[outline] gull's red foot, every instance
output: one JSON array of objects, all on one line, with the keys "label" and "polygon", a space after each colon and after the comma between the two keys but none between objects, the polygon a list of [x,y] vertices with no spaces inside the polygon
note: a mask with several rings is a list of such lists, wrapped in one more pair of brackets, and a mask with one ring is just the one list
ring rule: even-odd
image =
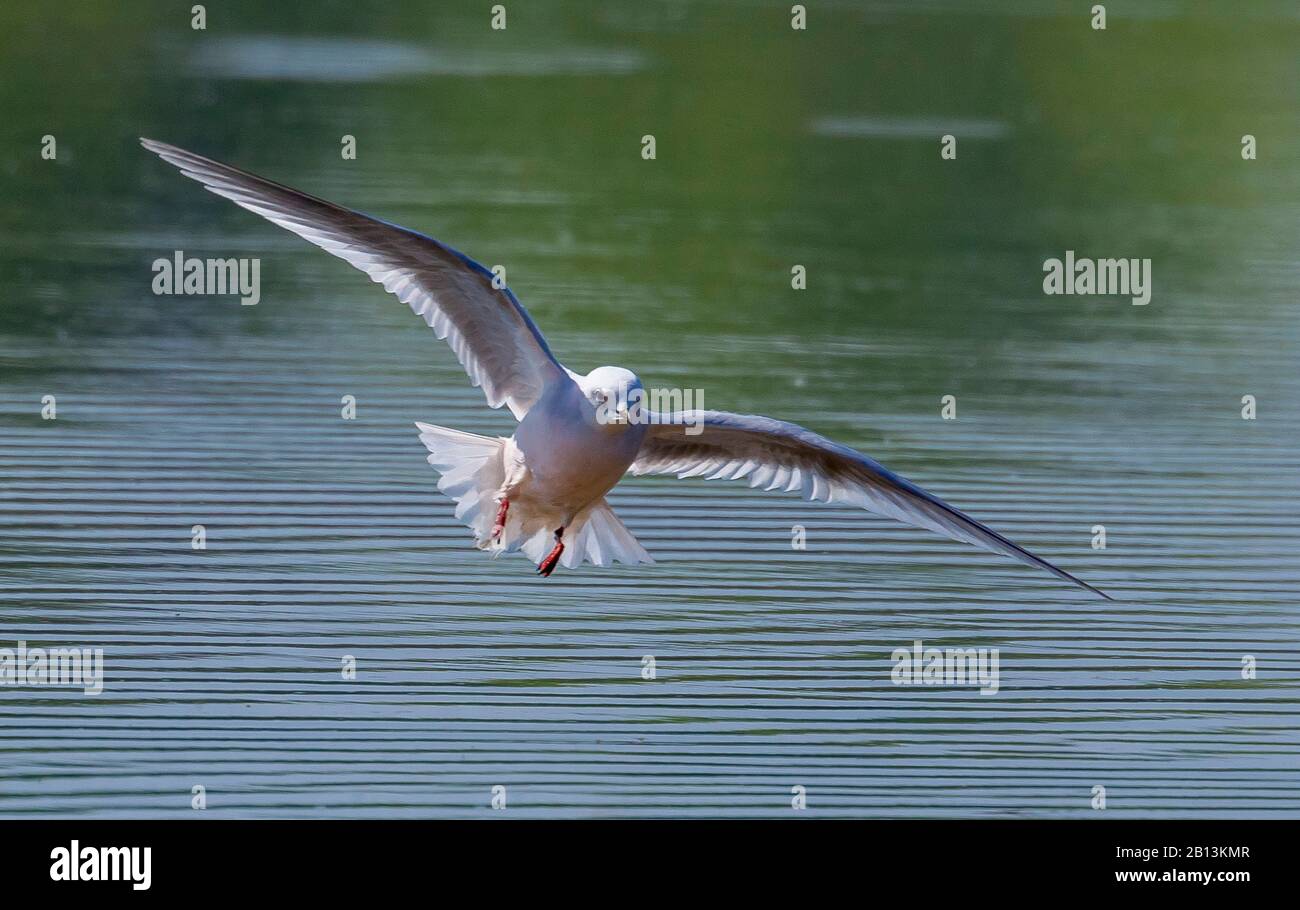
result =
[{"label": "gull's red foot", "polygon": [[543,577],[549,577],[558,563],[560,557],[564,549],[564,545],[561,538],[563,531],[562,527],[555,532],[556,544],[550,552],[538,566],[537,573]]},{"label": "gull's red foot", "polygon": [[509,500],[504,497],[501,501],[495,521],[490,535],[492,540],[499,540],[505,528],[506,518],[509,507]]}]

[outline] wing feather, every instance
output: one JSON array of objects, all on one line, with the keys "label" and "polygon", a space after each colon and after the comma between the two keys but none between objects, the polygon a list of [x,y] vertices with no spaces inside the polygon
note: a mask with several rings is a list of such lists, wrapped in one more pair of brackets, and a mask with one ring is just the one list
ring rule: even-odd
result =
[{"label": "wing feather", "polygon": [[[710,479],[739,479],[749,475],[752,488],[766,483],[765,489],[799,493],[807,500],[849,504],[989,550],[1047,571],[1109,600],[1110,596],[1035,555],[866,456],[797,425],[769,418],[712,411],[688,411],[653,416],[638,457],[629,470],[634,474],[674,474],[681,478],[705,475]],[[687,434],[687,428],[701,428],[697,434]]]},{"label": "wing feather", "polygon": [[493,287],[493,274],[479,263],[432,238],[340,206],[165,143],[142,138],[142,145],[212,192],[292,232],[359,269],[405,303],[431,327],[438,338],[447,340],[475,387],[481,387],[491,408],[506,404],[519,420],[538,398],[547,381],[567,375],[524,308],[508,289]]}]

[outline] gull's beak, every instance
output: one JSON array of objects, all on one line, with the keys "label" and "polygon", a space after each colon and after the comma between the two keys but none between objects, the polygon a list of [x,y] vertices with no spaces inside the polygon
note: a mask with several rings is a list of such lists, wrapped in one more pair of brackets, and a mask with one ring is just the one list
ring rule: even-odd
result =
[{"label": "gull's beak", "polygon": [[627,425],[630,421],[629,409],[625,403],[620,403],[612,419],[612,423],[622,425]]}]

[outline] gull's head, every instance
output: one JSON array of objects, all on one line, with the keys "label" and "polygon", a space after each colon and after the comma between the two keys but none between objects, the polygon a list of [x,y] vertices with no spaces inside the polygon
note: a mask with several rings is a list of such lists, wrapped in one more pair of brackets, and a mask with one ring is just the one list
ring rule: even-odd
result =
[{"label": "gull's head", "polygon": [[580,379],[578,383],[587,401],[592,406],[595,422],[612,430],[619,430],[638,422],[643,390],[639,378],[631,371],[615,366],[601,366]]}]

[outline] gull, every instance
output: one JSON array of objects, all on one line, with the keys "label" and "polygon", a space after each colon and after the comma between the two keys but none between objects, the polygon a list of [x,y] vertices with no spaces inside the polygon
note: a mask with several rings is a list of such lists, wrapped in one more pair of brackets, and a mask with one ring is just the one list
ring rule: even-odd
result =
[{"label": "gull", "polygon": [[805,500],[856,506],[1040,568],[1106,599],[1110,596],[1032,553],[863,454],[795,424],[767,417],[700,409],[661,413],[643,408],[644,387],[633,371],[605,365],[582,376],[560,364],[520,301],[482,264],[428,236],[335,204],[165,143],[141,138],[142,145],[212,192],[294,233],[357,268],[409,306],[448,344],[491,408],[508,407],[518,423],[513,436],[491,438],[417,421],[428,461],[439,474],[438,488],[456,503],[455,515],[473,531],[476,546],[493,554],[521,551],[548,577],[558,564],[575,569],[585,560],[597,566],[654,562],[613,510],[604,496],[626,475],[664,474],[748,481],[750,488],[799,493]]}]

